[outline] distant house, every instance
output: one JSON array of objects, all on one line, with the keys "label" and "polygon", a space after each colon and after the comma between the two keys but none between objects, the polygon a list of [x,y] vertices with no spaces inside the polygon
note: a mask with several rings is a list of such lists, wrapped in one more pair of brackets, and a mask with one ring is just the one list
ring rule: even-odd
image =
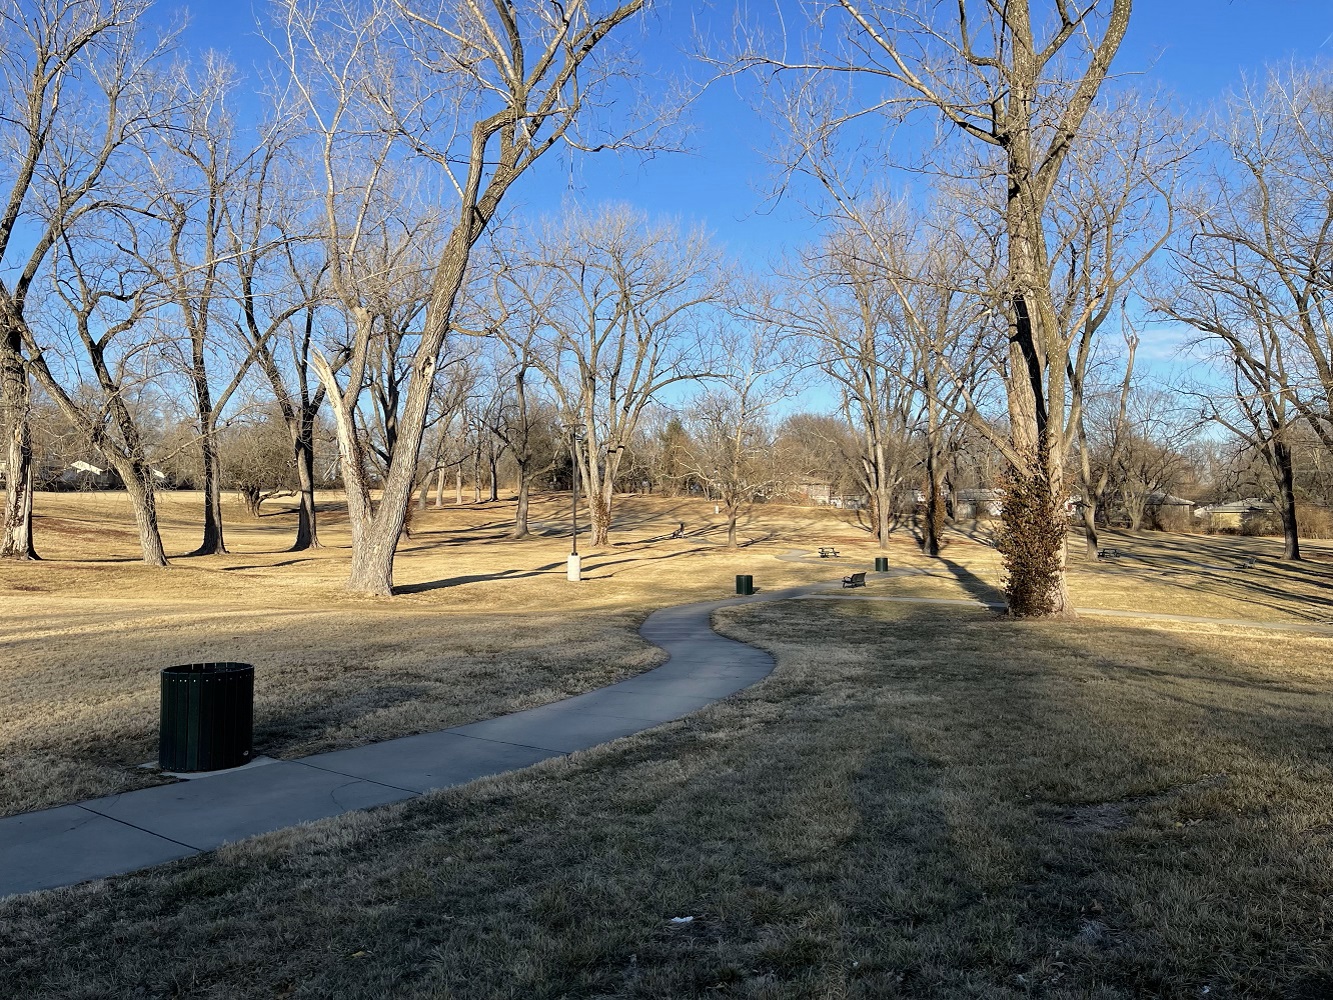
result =
[{"label": "distant house", "polygon": [[1004,495],[1002,490],[983,488],[981,489],[961,489],[956,492],[953,505],[954,509],[953,515],[955,520],[974,520],[981,516],[998,517],[1001,513]]},{"label": "distant house", "polygon": [[1193,501],[1161,491],[1154,491],[1147,494],[1145,501],[1145,507],[1180,507],[1193,508],[1195,505]]},{"label": "distant house", "polygon": [[796,485],[795,492],[816,505],[856,510],[867,506],[869,498],[864,494],[837,493],[827,481],[817,481],[807,478]]},{"label": "distant house", "polygon": [[829,504],[832,493],[832,486],[826,481],[804,480],[797,484],[795,489],[797,493],[816,504],[823,505]]},{"label": "distant house", "polygon": [[53,486],[58,489],[69,490],[93,490],[118,488],[122,483],[116,471],[97,466],[87,461],[77,460],[64,467],[54,478]]},{"label": "distant house", "polygon": [[[55,490],[96,490],[119,489],[123,487],[123,482],[119,474],[113,469],[100,467],[87,461],[77,460],[60,470],[48,474],[47,480]],[[168,484],[168,477],[161,471],[152,467],[151,472],[158,489],[165,488]]]},{"label": "distant house", "polygon": [[1241,530],[1248,521],[1274,513],[1275,509],[1274,503],[1258,498],[1248,498],[1232,502],[1201,507],[1195,511],[1195,518],[1206,518],[1212,529],[1225,531],[1229,530],[1236,531]]}]

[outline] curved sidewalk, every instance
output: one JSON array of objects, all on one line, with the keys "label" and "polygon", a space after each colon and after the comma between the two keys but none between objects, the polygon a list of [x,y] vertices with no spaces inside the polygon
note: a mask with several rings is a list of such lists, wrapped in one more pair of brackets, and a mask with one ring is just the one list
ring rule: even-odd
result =
[{"label": "curved sidewalk", "polygon": [[207,851],[229,842],[299,824],[405,799],[583,750],[682,717],[762,680],[775,666],[769,653],[713,633],[709,620],[714,609],[740,603],[783,599],[811,594],[836,582],[663,609],[651,614],[640,629],[642,637],[667,651],[669,659],[659,667],[607,687],[544,706],[477,723],[294,760],[284,760],[0,819],[0,897],[69,885],[141,869]]}]

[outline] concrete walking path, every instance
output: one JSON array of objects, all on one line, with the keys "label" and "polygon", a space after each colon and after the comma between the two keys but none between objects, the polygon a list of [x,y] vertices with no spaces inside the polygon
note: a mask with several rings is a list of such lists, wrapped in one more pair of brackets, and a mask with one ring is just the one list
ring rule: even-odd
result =
[{"label": "concrete walking path", "polygon": [[291,760],[282,760],[0,819],[0,897],[58,887],[137,870],[208,851],[229,842],[299,824],[406,799],[573,753],[680,718],[760,681],[775,665],[769,653],[713,633],[709,618],[715,609],[738,603],[778,600],[810,594],[836,582],[663,609],[649,615],[639,633],[668,652],[669,659],[659,667],[604,688],[530,710],[444,730]]}]

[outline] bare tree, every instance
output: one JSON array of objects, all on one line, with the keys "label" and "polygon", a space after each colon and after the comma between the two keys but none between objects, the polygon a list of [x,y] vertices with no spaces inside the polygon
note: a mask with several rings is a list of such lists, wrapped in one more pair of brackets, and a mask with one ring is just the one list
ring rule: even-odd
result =
[{"label": "bare tree", "polygon": [[1175,254],[1177,281],[1157,295],[1156,304],[1165,315],[1189,324],[1201,335],[1195,350],[1218,364],[1220,388],[1199,387],[1203,412],[1232,431],[1264,459],[1284,526],[1284,559],[1300,559],[1296,506],[1295,419],[1303,418],[1327,450],[1333,450],[1333,272],[1333,132],[1327,119],[1333,107],[1333,73],[1320,69],[1272,71],[1262,85],[1248,84],[1226,101],[1213,130],[1226,159],[1210,180],[1212,204],[1199,210],[1196,222]]},{"label": "bare tree", "polygon": [[1084,400],[1076,421],[1079,466],[1078,471],[1082,493],[1079,503],[1079,514],[1084,526],[1086,553],[1089,557],[1096,557],[1100,549],[1098,522],[1113,472],[1129,443],[1128,410],[1130,400],[1138,338],[1132,333],[1126,333],[1127,352],[1118,392],[1098,391],[1085,379]]},{"label": "bare tree", "polygon": [[541,316],[543,345],[532,357],[559,398],[570,428],[580,431],[579,462],[589,509],[592,545],[606,545],[610,527],[614,489],[620,465],[646,409],[669,386],[707,376],[710,352],[706,343],[707,308],[719,298],[718,257],[700,230],[684,233],[675,224],[653,223],[629,209],[615,206],[590,217],[571,217],[563,227],[550,226],[526,252],[522,267],[534,269],[536,276],[514,287]]},{"label": "bare tree", "polygon": [[28,418],[29,384],[23,358],[24,344],[32,340],[26,309],[31,288],[60,238],[86,215],[104,209],[98,185],[107,166],[132,137],[158,120],[154,105],[141,99],[146,70],[167,45],[165,39],[146,52],[138,52],[135,25],[147,6],[147,0],[46,0],[37,3],[9,0],[0,9],[6,38],[0,56],[0,133],[11,154],[0,169],[4,208],[0,224],[0,358],[0,426],[6,437],[6,502],[0,528],[0,557],[36,559],[32,536],[32,453]]},{"label": "bare tree", "polygon": [[[247,346],[268,383],[289,436],[299,495],[297,526],[292,552],[320,547],[315,497],[315,433],[326,390],[312,374],[311,355],[321,331],[326,263],[311,252],[312,236],[301,229],[302,205],[292,194],[292,176],[284,155],[290,151],[283,130],[275,128],[268,130],[263,144],[249,160],[245,173],[238,180],[239,191],[227,214],[227,251],[234,271],[235,333]],[[338,369],[345,359],[335,354],[332,365]]]},{"label": "bare tree", "polygon": [[1283,310],[1284,296],[1265,293],[1266,276],[1251,269],[1234,240],[1191,239],[1188,255],[1176,255],[1180,279],[1171,290],[1155,299],[1159,311],[1190,326],[1201,334],[1194,348],[1215,363],[1222,384],[1200,385],[1194,391],[1204,417],[1214,420],[1254,447],[1269,469],[1284,527],[1284,559],[1300,560],[1291,424],[1301,415],[1292,402],[1292,379],[1288,365],[1288,330]]},{"label": "bare tree", "polygon": [[111,218],[100,215],[95,236],[77,228],[61,233],[53,268],[54,297],[65,306],[59,316],[73,328],[64,336],[54,327],[23,327],[30,369],[37,382],[119,474],[131,502],[140,538],[143,561],[155,567],[168,564],[158,528],[155,501],[157,470],[150,464],[149,443],[140,419],[141,403],[165,374],[158,363],[165,326],[152,312],[161,304],[156,278],[139,264],[144,251],[121,252],[121,247],[136,244],[135,224],[144,218],[142,211],[122,215],[119,227],[111,228]]},{"label": "bare tree", "polygon": [[900,373],[910,359],[909,347],[894,325],[893,293],[872,255],[858,240],[859,233],[844,228],[807,256],[803,266],[791,278],[796,291],[785,310],[784,324],[788,330],[811,341],[813,362],[832,379],[840,392],[845,416],[861,437],[862,453],[859,461],[862,485],[871,499],[875,535],[882,550],[888,547],[896,496],[909,458],[907,441],[913,406],[913,389]]},{"label": "bare tree", "polygon": [[791,344],[780,339],[766,325],[748,324],[724,339],[725,354],[712,387],[688,406],[689,443],[686,448],[688,470],[718,504],[727,519],[727,546],[736,548],[738,521],[752,510],[755,503],[781,493],[790,480],[790,471],[776,459],[771,414],[776,405],[784,400],[795,371],[788,355]]},{"label": "bare tree", "polygon": [[[860,103],[849,107],[819,96],[805,102],[814,119],[800,134],[807,138],[804,148],[816,147],[846,124],[886,115],[897,118],[927,109],[950,135],[964,137],[981,161],[974,175],[994,179],[1006,258],[999,298],[1008,328],[1008,356],[1004,371],[1008,406],[1007,439],[1000,442],[1012,467],[1006,507],[1006,558],[1010,612],[1025,616],[1070,613],[1065,577],[1064,524],[1065,461],[1079,401],[1069,365],[1091,334],[1082,321],[1062,322],[1057,303],[1058,249],[1050,245],[1055,194],[1073,151],[1092,140],[1090,114],[1127,30],[1133,0],[1089,0],[1081,5],[1055,0],[1034,13],[1030,0],[962,0],[956,5],[839,0],[817,6],[817,36],[828,43],[796,63],[753,49],[745,54],[750,63],[797,71],[803,80],[856,78],[859,89],[843,88]],[[1084,312],[1095,313],[1101,303],[1086,299]]]},{"label": "bare tree", "polygon": [[[340,444],[353,540],[350,589],[378,595],[391,594],[393,559],[411,498],[436,370],[464,283],[472,250],[515,181],[558,143],[584,144],[576,126],[619,67],[613,58],[602,58],[607,38],[644,8],[644,0],[576,0],[560,5],[520,0],[498,0],[484,5],[415,2],[282,0],[279,48],[293,86],[303,97],[322,169],[330,284],[354,331],[343,380],[316,354],[315,368],[327,389]],[[372,191],[400,151],[435,169],[458,200],[438,255],[428,264],[429,291],[398,426],[401,441],[386,475],[378,505],[372,504],[364,454],[354,423],[371,348],[372,314],[356,286],[369,213],[348,206],[348,184]]]},{"label": "bare tree", "polygon": [[[224,339],[228,326],[219,315],[231,298],[226,281],[231,274],[228,229],[234,201],[244,195],[242,185],[251,175],[247,151],[237,148],[239,130],[226,99],[238,83],[234,69],[217,54],[207,53],[198,69],[179,64],[172,73],[176,86],[176,119],[142,136],[141,160],[147,167],[146,211],[166,229],[164,239],[153,243],[140,263],[156,278],[186,337],[169,344],[190,387],[201,455],[204,518],[202,540],[191,556],[226,553],[221,501],[221,460],[217,439],[219,417],[254,362],[255,350],[245,350],[244,343]],[[220,389],[214,386],[212,368],[228,373]]]}]

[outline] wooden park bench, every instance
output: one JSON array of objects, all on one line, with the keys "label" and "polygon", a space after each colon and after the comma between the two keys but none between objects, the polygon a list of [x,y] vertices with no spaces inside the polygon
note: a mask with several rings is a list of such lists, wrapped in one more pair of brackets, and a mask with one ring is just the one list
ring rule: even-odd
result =
[{"label": "wooden park bench", "polygon": [[685,526],[684,522],[680,522],[678,528],[670,534],[669,538],[674,539],[684,538],[685,534]]},{"label": "wooden park bench", "polygon": [[819,556],[822,558],[835,557],[839,556],[837,549],[831,546],[823,546],[818,549]]},{"label": "wooden park bench", "polygon": [[1243,560],[1242,560],[1238,567],[1240,569],[1251,569],[1255,567],[1256,563],[1256,557],[1249,557]]},{"label": "wooden park bench", "polygon": [[866,572],[857,572],[843,578],[842,583],[843,588],[848,588],[863,587],[867,584],[865,582]]},{"label": "wooden park bench", "polygon": [[1097,556],[1099,560],[1104,559],[1118,559],[1121,554],[1117,548],[1102,548],[1098,550]]}]

